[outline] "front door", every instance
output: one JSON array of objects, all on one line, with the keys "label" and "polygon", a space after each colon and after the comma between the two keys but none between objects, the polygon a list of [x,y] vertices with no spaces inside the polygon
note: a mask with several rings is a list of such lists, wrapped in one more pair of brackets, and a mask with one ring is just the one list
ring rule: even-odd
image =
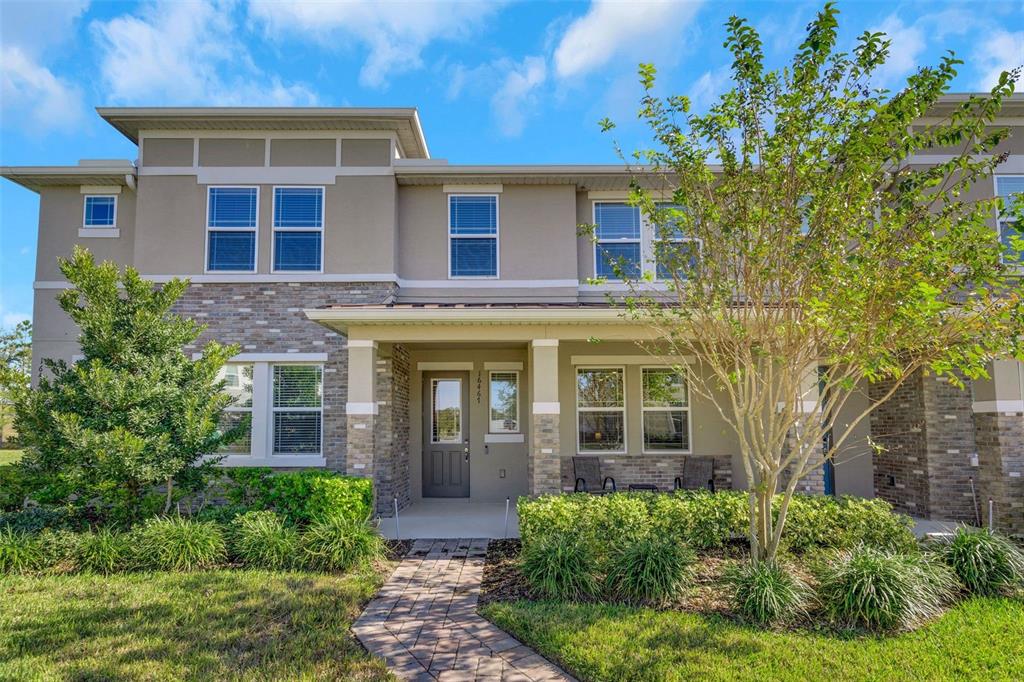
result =
[{"label": "front door", "polygon": [[423,457],[423,497],[469,497],[470,443],[468,402],[469,372],[434,372],[424,374]]}]

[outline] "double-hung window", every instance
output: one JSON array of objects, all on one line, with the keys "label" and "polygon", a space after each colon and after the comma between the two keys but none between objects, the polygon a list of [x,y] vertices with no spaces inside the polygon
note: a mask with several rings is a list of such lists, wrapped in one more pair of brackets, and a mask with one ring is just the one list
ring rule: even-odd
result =
[{"label": "double-hung window", "polygon": [[275,187],[273,207],[273,267],[273,271],[318,271],[322,270],[324,187]]},{"label": "double-hung window", "polygon": [[700,248],[700,240],[686,237],[677,223],[679,212],[686,210],[679,206],[668,204],[660,204],[656,207],[660,213],[658,224],[652,221],[652,245],[654,254],[656,278],[660,280],[672,279],[674,271],[684,278],[686,274],[695,270],[699,266]]},{"label": "double-hung window", "polygon": [[207,271],[255,272],[256,268],[258,197],[258,187],[209,187],[208,192],[207,229],[208,238],[207,251]]},{"label": "double-hung window", "polygon": [[641,212],[639,207],[622,202],[595,202],[594,207],[595,239],[595,272],[597,277],[615,280],[621,279],[620,273],[630,278],[639,277],[641,270]]},{"label": "double-hung window", "polygon": [[83,228],[116,228],[116,215],[117,195],[85,195],[84,200]]},{"label": "double-hung window", "polygon": [[323,380],[323,369],[321,365],[285,364],[272,365],[273,377],[272,401],[273,455],[316,455],[321,453],[323,411],[322,404]]},{"label": "double-hung window", "polygon": [[239,426],[243,428],[243,437],[222,449],[223,453],[247,455],[251,454],[252,438],[253,392],[254,366],[250,363],[232,363],[222,366],[217,379],[224,381],[224,391],[234,400],[222,413],[220,425],[223,431]]},{"label": "double-hung window", "polygon": [[578,453],[624,453],[626,448],[625,403],[625,387],[624,368],[596,368],[578,367],[576,376],[577,384],[576,390],[578,430]]},{"label": "double-hung window", "polygon": [[449,276],[453,278],[493,278],[498,276],[498,195],[449,195]]},{"label": "double-hung window", "polygon": [[489,428],[489,433],[519,433],[518,408],[518,371],[491,371],[489,379],[489,406],[490,411]]},{"label": "double-hung window", "polygon": [[1003,198],[1005,211],[999,216],[998,223],[999,236],[1008,259],[1015,263],[1024,265],[1024,252],[1015,250],[1011,240],[1011,236],[1024,237],[1019,224],[1015,221],[1010,213],[1017,199],[1014,195],[1024,194],[1024,175],[995,177],[997,195]]},{"label": "double-hung window", "polygon": [[666,452],[685,453],[690,451],[689,407],[688,390],[685,375],[671,368],[663,367],[644,367],[642,371],[642,401],[643,449],[645,453],[661,453]]}]

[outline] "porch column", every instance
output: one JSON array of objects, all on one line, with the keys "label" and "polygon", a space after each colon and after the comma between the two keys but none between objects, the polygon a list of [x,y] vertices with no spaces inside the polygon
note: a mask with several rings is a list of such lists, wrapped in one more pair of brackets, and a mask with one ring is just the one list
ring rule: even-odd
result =
[{"label": "porch column", "polygon": [[533,339],[530,348],[530,373],[532,389],[531,424],[531,444],[528,466],[529,492],[535,495],[561,492],[560,409],[558,383],[559,348],[557,339]]},{"label": "porch column", "polygon": [[990,379],[975,381],[973,385],[974,400],[973,404],[975,440],[977,449],[976,482],[983,523],[988,524],[988,498],[994,502],[994,524],[997,529],[1010,534],[1024,534],[1024,365],[1011,361],[995,361],[989,369]]},{"label": "porch column", "polygon": [[375,432],[375,424],[378,411],[376,392],[376,376],[377,342],[369,340],[357,340],[349,339],[348,344],[348,401],[346,405],[347,435],[346,474],[354,476],[374,478]]},{"label": "porch column", "polygon": [[[797,398],[796,409],[800,416],[797,422],[787,435],[786,446],[787,453],[797,447],[805,426],[809,420],[821,420],[821,415],[816,406],[819,390],[818,368],[816,364],[806,369],[800,388],[800,394]],[[803,493],[823,495],[825,491],[823,450],[822,443],[818,442],[812,446],[813,451],[807,463],[818,465],[799,480],[796,490]],[[788,472],[784,479],[789,480]]]}]

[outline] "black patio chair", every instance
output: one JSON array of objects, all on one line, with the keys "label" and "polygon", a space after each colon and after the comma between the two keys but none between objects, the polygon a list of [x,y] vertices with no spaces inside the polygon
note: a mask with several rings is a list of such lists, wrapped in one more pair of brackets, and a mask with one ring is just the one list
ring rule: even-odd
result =
[{"label": "black patio chair", "polygon": [[674,490],[694,490],[705,489],[715,492],[714,475],[714,460],[710,457],[695,457],[691,456],[685,458],[683,464],[683,475],[675,477]]},{"label": "black patio chair", "polygon": [[[574,475],[575,479],[574,492],[584,492],[592,494],[604,494],[617,491],[615,480],[610,475],[602,478],[599,458],[592,456],[578,456],[573,458]],[[594,487],[598,481],[602,481],[599,489]],[[611,488],[607,488],[610,482]]]}]

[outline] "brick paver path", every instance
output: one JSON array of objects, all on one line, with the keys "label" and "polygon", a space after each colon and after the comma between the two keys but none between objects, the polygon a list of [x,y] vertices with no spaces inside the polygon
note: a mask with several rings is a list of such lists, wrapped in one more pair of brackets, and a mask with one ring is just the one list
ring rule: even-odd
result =
[{"label": "brick paver path", "polygon": [[416,540],[407,556],[353,625],[353,631],[369,652],[385,659],[392,672],[402,679],[471,681],[478,680],[510,681],[573,680],[565,672],[476,613],[488,539],[463,540]]}]

